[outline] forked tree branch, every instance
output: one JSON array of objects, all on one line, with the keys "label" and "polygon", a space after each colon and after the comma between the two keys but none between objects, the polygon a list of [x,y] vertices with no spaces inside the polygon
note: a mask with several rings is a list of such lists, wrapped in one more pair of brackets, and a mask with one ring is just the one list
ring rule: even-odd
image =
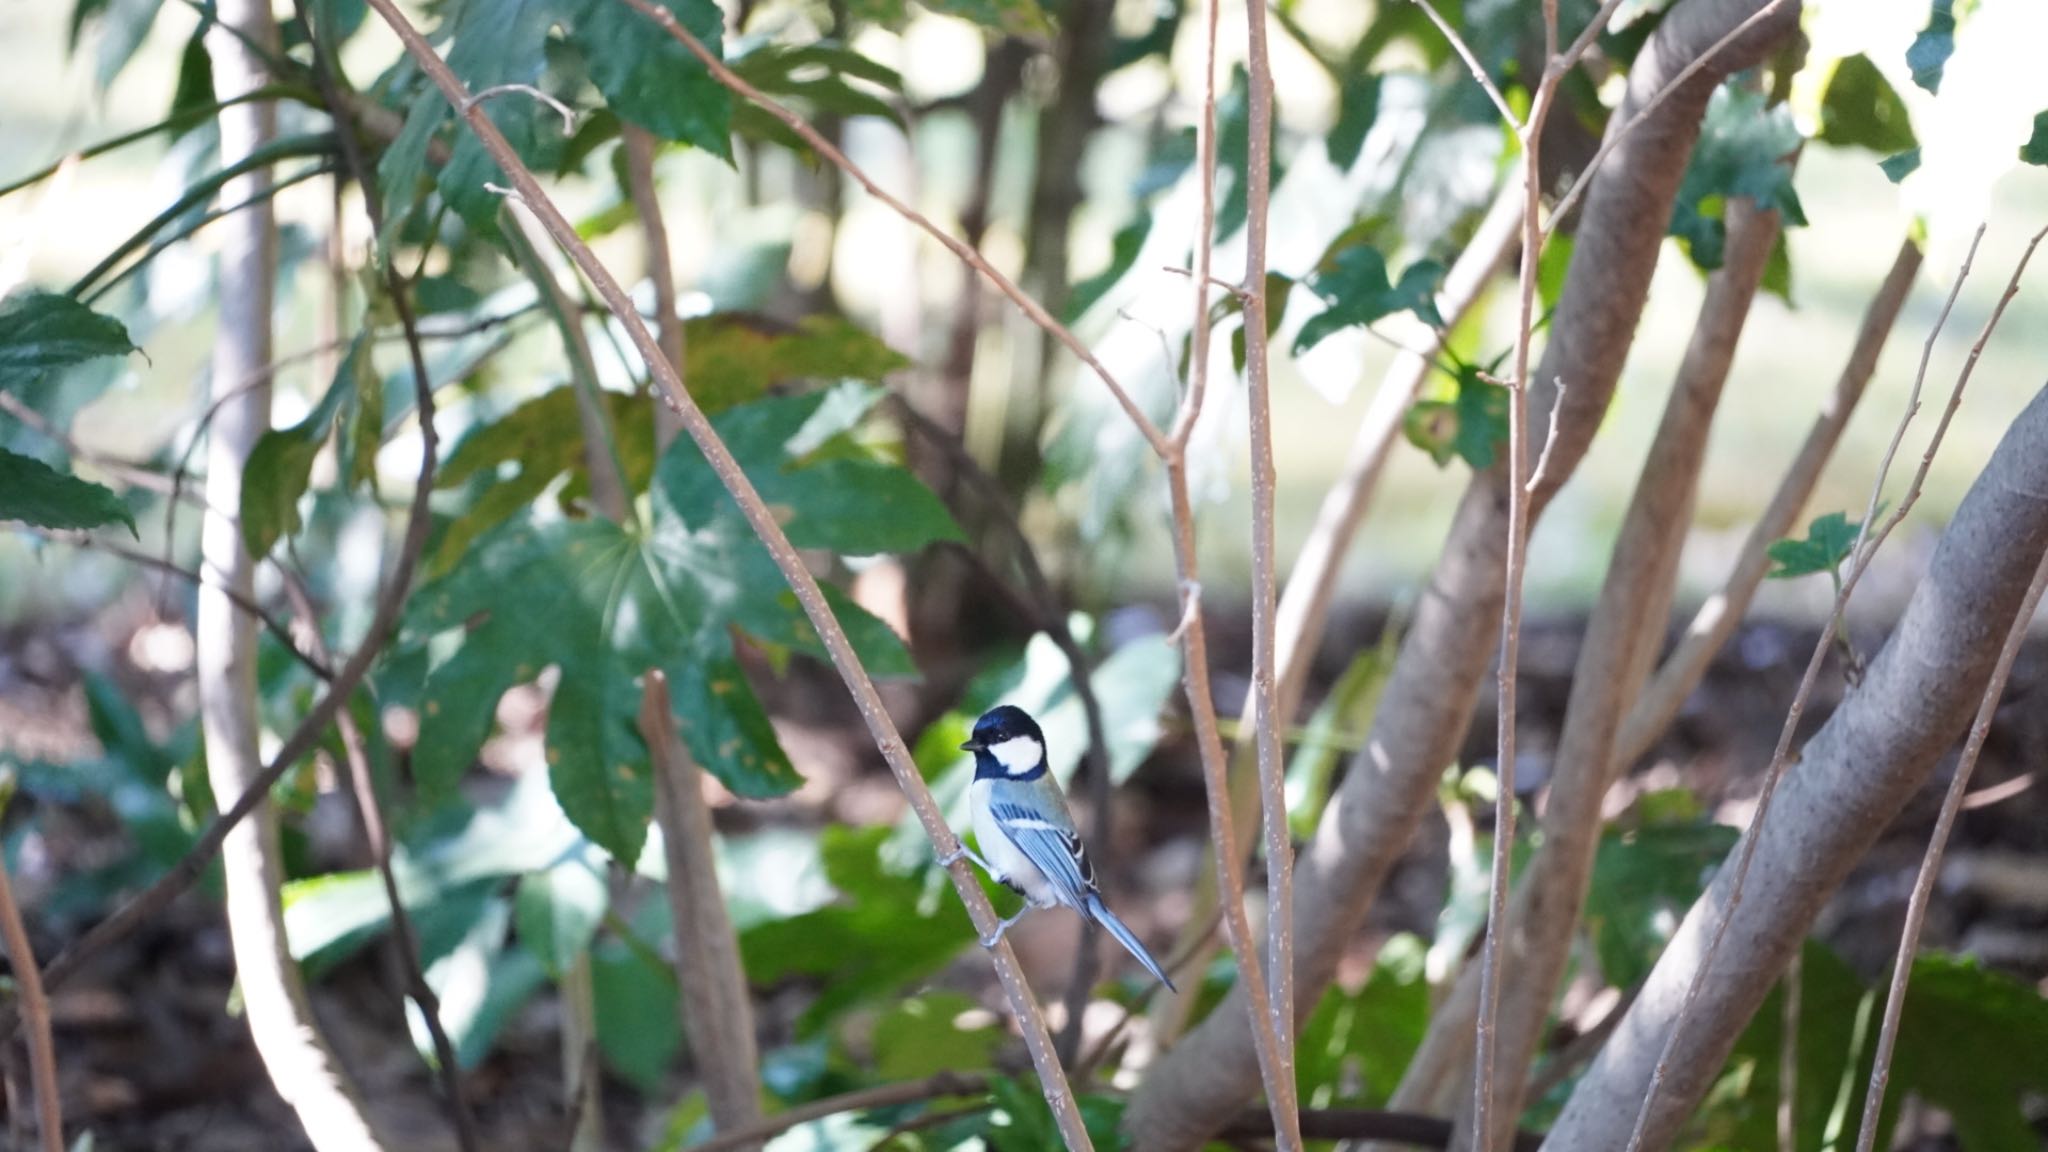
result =
[{"label": "forked tree branch", "polygon": [[1641,1100],[1628,1145],[1629,1152],[1637,1152],[1647,1139],[1661,1090],[1672,1071],[1672,1062],[1684,1039],[1688,1015],[1703,990],[1730,925],[1737,919],[1760,839],[1778,786],[1785,776],[1797,727],[1837,630],[1842,627],[1847,605],[1876,551],[1914,505],[1980,356],[2017,289],[2023,272],[2048,229],[2034,235],[1970,351],[1908,488],[1891,514],[1873,529],[1889,466],[1920,403],[1919,399],[1934,341],[1968,271],[1984,231],[1980,225],[1944,309],[1929,337],[1907,404],[1874,481],[1868,507],[1836,596],[1828,626],[1816,644],[1792,701],[1763,781],[1749,828],[1738,847],[1723,901],[1717,901],[1719,919],[1698,961]]},{"label": "forked tree branch", "polygon": [[1823,666],[1849,605],[1849,600],[1884,540],[1919,499],[1919,492],[1954,417],[1977,360],[2019,288],[2019,280],[2045,233],[2037,234],[2020,257],[2011,279],[1986,321],[1950,391],[1950,399],[1927,442],[1927,450],[1905,493],[1894,510],[1875,531],[1871,531],[1892,459],[1919,409],[1919,396],[1927,375],[1927,361],[1933,357],[1933,343],[1946,322],[1976,254],[1976,248],[1985,236],[1985,228],[1979,225],[1949,296],[1927,339],[1904,413],[1900,416],[1890,444],[1878,466],[1878,475],[1870,487],[1870,504],[1849,551],[1848,567],[1835,591],[1835,604],[1823,629],[1794,693],[1769,764],[1763,771],[1763,789],[1757,793],[1757,809],[1749,821],[1749,830],[1738,847],[1733,878],[1726,893],[1726,906],[1700,961],[1667,1035],[1648,1088],[1636,1113],[1636,1124],[1627,1144],[1631,1152],[1636,1152],[1645,1140],[1663,1083],[1671,1071],[1671,1059],[1686,1031],[1686,1022],[1719,952],[1721,944],[1741,904],[1757,848],[1757,838],[1792,757],[1792,741]]},{"label": "forked tree branch", "polygon": [[1881,1120],[1893,1053],[1897,1040],[1906,992],[1930,898],[1940,872],[1944,849],[1960,812],[1977,761],[1986,740],[2013,665],[2028,636],[2037,609],[2048,584],[2048,552],[2044,554],[2030,586],[2023,597],[1984,691],[1965,746],[1958,760],[1912,890],[1891,977],[1875,1051],[1856,1148],[1858,1152],[1873,1152]]},{"label": "forked tree branch", "polygon": [[[1784,773],[1775,804],[1759,808],[1739,847],[1691,909],[1617,1033],[1576,1089],[1545,1146],[1568,1151],[1619,1149],[1640,1137],[1642,1147],[1663,1147],[1689,1118],[1741,1031],[1804,938],[1817,914],[1864,853],[1929,776],[1985,689],[2009,626],[2048,548],[2048,388],[2041,389],[2014,421],[1952,518],[1898,626],[1863,678],[1802,750],[1798,772]],[[1709,968],[1713,938],[1741,962]],[[1738,880],[1748,884],[1745,899],[1733,900]],[[1653,1104],[1646,1119],[1637,1113],[1645,1100]],[[1687,1015],[1696,1025],[1678,1029]]]},{"label": "forked tree branch", "polygon": [[[934,802],[902,738],[820,588],[765,503],[688,392],[624,290],[585,243],[492,122],[478,108],[464,108],[468,90],[392,0],[368,1],[400,38],[406,50],[459,113],[545,229],[588,280],[624,328],[690,436],[778,566],[818,634],[890,768],[941,858],[953,858],[947,870],[978,931],[991,933],[997,921],[966,859],[954,855],[959,843]],[[1037,1070],[1047,1102],[1070,1149],[1088,1149],[1092,1146],[1038,1008],[1007,941],[999,941],[990,953]],[[713,58],[714,72],[731,73]],[[671,34],[682,30],[670,17]],[[649,5],[643,12],[668,14]]]},{"label": "forked tree branch", "polygon": [[[1502,606],[1507,483],[1505,467],[1476,476],[1458,510],[1430,588],[1419,604],[1365,743],[1299,859],[1295,878],[1297,1012],[1319,997],[1387,875],[1430,806],[1442,768],[1456,755],[1493,647]],[[1531,427],[1547,425],[1552,394],[1540,382],[1562,378],[1570,383],[1544,484],[1530,498],[1535,514],[1575,468],[1604,412],[1640,313],[1681,175],[1708,98],[1721,73],[1758,58],[1792,22],[1789,7],[1681,83],[1590,179],[1589,203],[1542,362],[1529,378],[1538,383]],[[1188,1149],[1216,1130],[1257,1082],[1243,1001],[1249,981],[1241,981],[1228,1000],[1151,1069],[1125,1116],[1142,1149]],[[1619,117],[1623,119],[1669,85],[1681,67],[1755,12],[1763,0],[1683,0],[1669,11],[1636,61]]]}]

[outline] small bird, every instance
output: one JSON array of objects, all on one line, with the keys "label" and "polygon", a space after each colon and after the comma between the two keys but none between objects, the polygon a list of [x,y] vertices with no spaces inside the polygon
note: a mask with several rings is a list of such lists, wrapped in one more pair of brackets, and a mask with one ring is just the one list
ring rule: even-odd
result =
[{"label": "small bird", "polygon": [[991,876],[1026,899],[1027,905],[980,942],[993,948],[1008,928],[1033,909],[1063,905],[1102,925],[1139,963],[1171,991],[1178,991],[1154,957],[1102,900],[1092,867],[1060,787],[1048,769],[1043,732],[1033,718],[1023,710],[1006,704],[984,714],[975,724],[971,738],[960,747],[975,754],[976,770],[969,794],[973,828],[985,857],[961,844],[960,849],[940,862],[946,866],[966,855]]}]

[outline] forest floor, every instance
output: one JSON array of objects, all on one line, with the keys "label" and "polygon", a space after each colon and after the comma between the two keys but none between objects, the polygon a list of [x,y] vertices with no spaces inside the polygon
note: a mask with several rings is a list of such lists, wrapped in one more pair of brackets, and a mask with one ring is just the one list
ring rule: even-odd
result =
[{"label": "forest floor", "polygon": [[[215,897],[194,892],[53,995],[67,1122],[104,1150],[291,1150],[307,1146],[271,1085],[232,1003],[231,954]],[[1964,952],[2033,983],[2048,978],[2048,642],[2036,641],[2022,657],[1973,781],[1973,804],[1959,824],[1924,945]],[[1724,822],[1744,819],[1814,636],[1812,630],[1760,622],[1740,631],[1664,739],[1631,777],[1635,786],[1687,786]],[[93,666],[171,710],[176,684],[137,667],[139,646],[105,618],[70,630],[0,636],[0,756],[61,762],[93,753],[79,669]],[[390,954],[374,948],[322,977],[315,989],[319,1014],[396,1150],[453,1149],[429,1072],[413,1053]],[[792,753],[831,751],[830,784],[763,810],[721,809],[725,827],[894,818],[894,790],[829,671],[800,668],[770,701]],[[1118,796],[1111,842],[1102,846],[1111,888],[1184,893],[1205,836],[1204,805],[1191,746],[1169,726],[1169,738]],[[468,1082],[488,1148],[505,1152],[566,1147],[557,1002],[543,994],[512,1022]],[[1953,762],[1952,753],[1827,908],[1816,932],[1867,978],[1883,972],[1895,948],[1906,897]],[[64,871],[120,852],[120,824],[104,807],[16,801],[6,847],[25,891],[35,946],[45,959],[82,927],[71,915],[47,915],[36,900]],[[1539,788],[1563,717],[1582,621],[1535,621],[1524,637],[1520,711],[1521,783]],[[1448,881],[1447,827],[1441,817],[1428,823],[1354,947],[1363,964],[1390,932],[1432,933]],[[605,1102],[612,1147],[645,1148],[659,1135],[665,1105],[688,1090],[687,1069],[676,1070],[664,1096],[610,1083]],[[1044,1001],[1054,1004],[1068,979],[1074,932],[1061,917],[1012,937]],[[1166,938],[1185,916],[1185,897],[1161,895],[1126,913],[1142,936]],[[1222,642],[1215,653],[1220,704],[1234,716],[1248,654]],[[998,999],[980,956],[970,950],[943,979]],[[1484,700],[1463,753],[1470,764],[1492,759],[1492,705]],[[1376,613],[1356,613],[1334,622],[1327,635],[1368,640],[1383,625]],[[1809,730],[1824,720],[1844,689],[1832,667],[1807,714]],[[927,717],[948,701],[900,696],[905,721]],[[9,1130],[13,1128],[23,1069],[8,1069]],[[1239,637],[1244,621],[1221,618],[1212,634]],[[1340,670],[1333,654],[1310,699]],[[1856,636],[1867,653],[1883,639]]]}]

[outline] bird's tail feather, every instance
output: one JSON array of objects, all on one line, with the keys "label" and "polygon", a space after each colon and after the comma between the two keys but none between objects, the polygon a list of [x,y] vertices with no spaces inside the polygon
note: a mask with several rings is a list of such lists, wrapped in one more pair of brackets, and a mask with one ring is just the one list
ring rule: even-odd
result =
[{"label": "bird's tail feather", "polygon": [[1100,896],[1091,892],[1087,895],[1085,912],[1105,929],[1150,973],[1170,990],[1177,993],[1177,989],[1162,967],[1132,932],[1107,906]]}]

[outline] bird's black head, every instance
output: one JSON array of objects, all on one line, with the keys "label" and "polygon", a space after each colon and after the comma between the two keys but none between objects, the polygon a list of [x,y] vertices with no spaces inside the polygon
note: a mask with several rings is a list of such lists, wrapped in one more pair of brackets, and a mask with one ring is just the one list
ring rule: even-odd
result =
[{"label": "bird's black head", "polygon": [[989,711],[976,722],[971,737],[961,748],[976,753],[976,778],[1005,777],[1015,779],[1032,779],[1046,770],[1044,736],[1038,724],[1026,711],[1005,704]]}]

